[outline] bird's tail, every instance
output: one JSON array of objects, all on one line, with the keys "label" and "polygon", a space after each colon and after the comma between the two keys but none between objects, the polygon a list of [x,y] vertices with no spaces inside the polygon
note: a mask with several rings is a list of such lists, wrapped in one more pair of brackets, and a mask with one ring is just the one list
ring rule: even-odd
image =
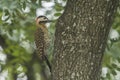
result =
[{"label": "bird's tail", "polygon": [[48,66],[50,70],[51,73],[51,68],[52,70],[51,65],[46,55],[44,55],[44,60],[45,58],[46,63]]}]

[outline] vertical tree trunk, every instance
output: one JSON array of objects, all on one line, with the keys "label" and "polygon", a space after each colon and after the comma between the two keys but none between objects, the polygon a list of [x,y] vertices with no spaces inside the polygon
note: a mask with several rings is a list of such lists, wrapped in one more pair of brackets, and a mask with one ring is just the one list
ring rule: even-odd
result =
[{"label": "vertical tree trunk", "polygon": [[118,3],[119,0],[68,0],[65,10],[63,14],[59,19],[56,25],[55,40],[54,57],[52,66],[53,66],[52,70],[53,80],[100,80],[101,66],[101,64],[103,56],[109,31],[113,21],[114,13],[116,10]]}]

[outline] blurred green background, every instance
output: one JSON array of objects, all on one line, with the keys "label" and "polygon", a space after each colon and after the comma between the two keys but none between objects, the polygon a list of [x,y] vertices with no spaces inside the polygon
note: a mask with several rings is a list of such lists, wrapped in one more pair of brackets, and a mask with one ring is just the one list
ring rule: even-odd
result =
[{"label": "blurred green background", "polygon": [[[53,20],[57,20],[57,18],[61,15],[64,10],[65,5],[67,0],[0,0],[0,80],[44,80],[49,79],[49,75],[50,75],[49,71],[46,65],[44,65],[37,60],[34,54],[35,52],[34,36],[35,26],[35,18],[40,15],[44,15],[48,17],[49,19]],[[117,12],[115,16],[114,22],[111,29],[108,39],[104,57],[103,61],[103,65],[102,72],[101,80],[120,80],[120,41],[119,37],[120,31],[120,9],[118,6]],[[50,26],[48,27],[51,38],[51,45],[49,50],[48,53],[50,62],[52,59],[53,46],[55,27],[55,22],[51,23],[46,25]]]}]

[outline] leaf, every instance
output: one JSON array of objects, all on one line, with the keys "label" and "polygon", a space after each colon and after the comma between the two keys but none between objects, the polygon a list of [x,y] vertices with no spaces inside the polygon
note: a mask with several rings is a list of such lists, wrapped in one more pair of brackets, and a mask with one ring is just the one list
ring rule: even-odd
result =
[{"label": "leaf", "polygon": [[55,7],[56,11],[62,11],[63,9],[64,8],[60,5],[58,3]]},{"label": "leaf", "polygon": [[111,72],[113,75],[117,75],[116,71],[115,70],[111,70]]},{"label": "leaf", "polygon": [[10,17],[9,15],[6,19],[5,17],[5,21],[9,20],[10,18]]},{"label": "leaf", "polygon": [[55,13],[54,16],[60,16],[62,14],[60,13]]},{"label": "leaf", "polygon": [[111,65],[107,64],[106,66],[111,70],[112,69],[113,69]]},{"label": "leaf", "polygon": [[120,64],[120,58],[117,58],[117,59]]},{"label": "leaf", "polygon": [[111,78],[109,73],[107,73],[106,76],[109,80]]},{"label": "leaf", "polygon": [[117,68],[117,65],[113,63],[112,66],[113,68]]},{"label": "leaf", "polygon": [[6,9],[4,10],[5,16],[8,16],[9,15],[9,11]]},{"label": "leaf", "polygon": [[23,8],[25,11],[26,6],[26,2],[24,0],[23,4]]},{"label": "leaf", "polygon": [[120,68],[116,68],[116,70],[120,71]]}]

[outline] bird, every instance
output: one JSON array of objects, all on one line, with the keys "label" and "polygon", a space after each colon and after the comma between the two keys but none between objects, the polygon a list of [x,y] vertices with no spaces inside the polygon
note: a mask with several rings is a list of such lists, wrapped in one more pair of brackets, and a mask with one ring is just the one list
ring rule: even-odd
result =
[{"label": "bird", "polygon": [[49,33],[47,28],[46,23],[52,22],[52,20],[50,20],[45,16],[38,16],[36,19],[36,27],[37,27],[35,31],[35,35],[34,35],[36,47],[37,53],[38,58],[43,61],[47,61],[46,62],[50,70],[51,73],[51,65],[47,57],[46,52],[46,51],[48,47],[50,42],[49,36],[48,32]]}]

